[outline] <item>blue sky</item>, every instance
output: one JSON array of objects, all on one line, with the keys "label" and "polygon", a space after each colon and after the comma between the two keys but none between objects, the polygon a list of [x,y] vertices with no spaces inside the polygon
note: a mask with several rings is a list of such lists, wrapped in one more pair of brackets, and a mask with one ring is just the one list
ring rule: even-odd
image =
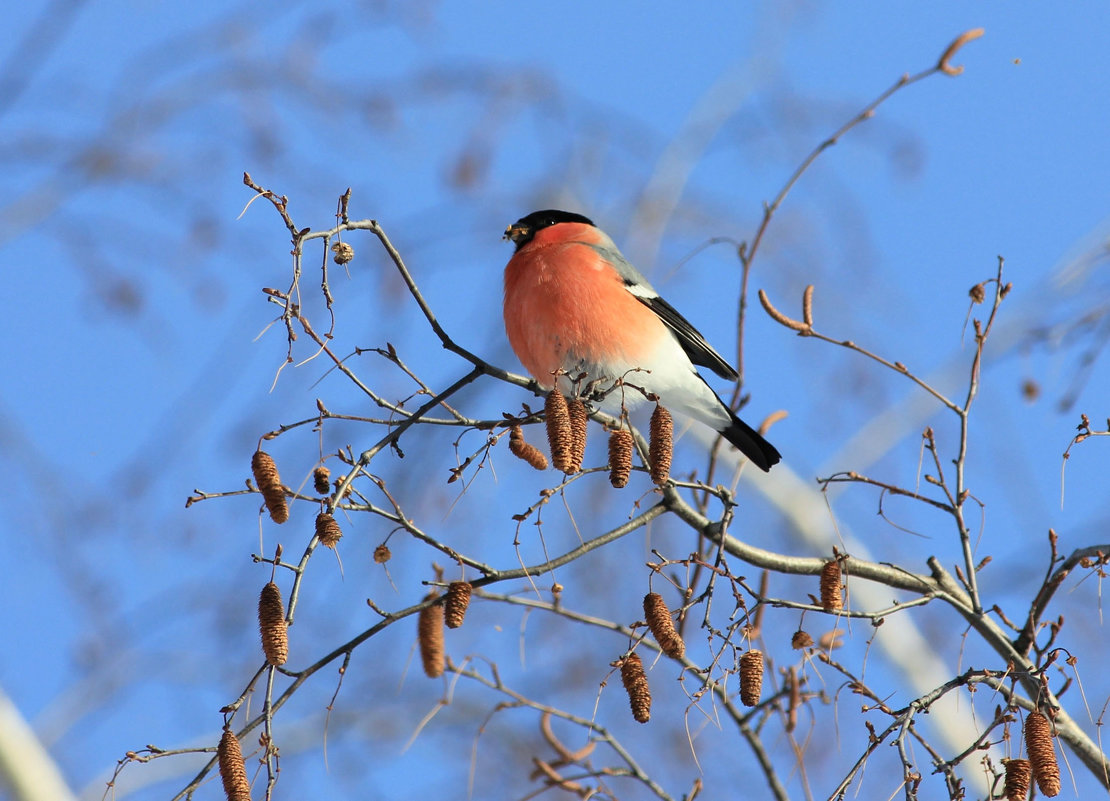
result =
[{"label": "blue sky", "polygon": [[[955,394],[965,385],[971,340],[961,336],[970,285],[993,276],[1000,254],[1015,288],[1002,311],[972,426],[970,481],[987,509],[981,547],[1006,568],[983,575],[986,587],[1017,613],[1044,571],[1044,531],[1056,526],[1067,549],[1097,541],[1106,524],[1105,439],[1083,443],[1070,459],[1061,509],[1061,456],[1083,411],[1101,428],[1109,389],[1097,313],[1090,329],[1069,326],[1107,303],[1105,244],[1110,233],[1110,118],[1101,84],[1109,69],[1106,4],[722,4],[693,13],[681,5],[361,4],[107,4],[30,6],[15,16],[0,58],[21,91],[0,99],[0,157],[4,161],[0,254],[8,290],[0,394],[0,533],[12,568],[0,591],[6,622],[0,686],[42,735],[76,794],[98,799],[114,762],[129,748],[215,743],[220,709],[257,665],[252,606],[266,574],[249,560],[261,538],[254,497],[183,505],[190,492],[241,489],[258,436],[280,424],[313,416],[316,398],[354,415],[364,401],[318,361],[275,375],[285,356],[285,339],[259,289],[289,284],[288,238],[275,213],[241,186],[242,171],[286,196],[299,226],[329,227],[339,193],[353,188],[352,217],[380,219],[450,332],[489,360],[519,370],[500,329],[500,275],[510,247],[499,239],[506,224],[536,208],[561,205],[590,215],[728,358],[734,358],[738,264],[728,245],[690,253],[711,237],[751,239],[763,209],[807,153],[901,75],[927,68],[958,33],[982,25],[987,34],[957,54],[963,76],[936,76],[898,93],[808,170],[771,224],[751,280],[795,316],[803,286],[815,283],[818,328],[895,358]],[[812,488],[814,476],[852,468],[914,485],[921,426],[929,422],[951,444],[953,421],[931,410],[913,418],[909,383],[841,350],[792,335],[751,304],[746,333],[747,419],[790,411],[772,432],[787,471]],[[422,376],[439,383],[457,375],[370,238],[355,238],[350,280],[333,268],[340,342],[348,349],[393,343]],[[437,455],[422,469],[397,460],[383,468],[446,536],[496,530],[491,558],[516,564],[505,521],[546,479],[522,475],[506,455],[462,497],[440,482],[453,458],[452,437],[425,436],[410,447]],[[417,552],[395,564],[396,593],[366,556],[383,534],[356,520],[342,574],[318,553],[303,603],[319,648],[367,627],[366,596],[400,607],[420,596],[431,556]],[[874,493],[837,488],[829,517],[854,530],[877,557],[920,566],[932,552],[954,561],[955,539],[931,517],[893,503],[895,520],[928,536],[906,536],[876,518]],[[339,737],[326,774],[310,731],[302,758],[292,746],[281,785],[344,797],[387,797],[398,775],[382,766],[358,770],[358,736]],[[805,556],[757,477],[744,477],[744,539]],[[1069,624],[1088,635],[1082,666],[1108,658],[1090,580],[1069,599]],[[382,703],[403,743],[433,698],[413,675]],[[411,631],[358,655],[351,684],[401,672]],[[413,771],[455,726],[469,737],[491,702],[475,705],[395,759]],[[321,447],[307,429],[271,444],[299,484]],[[492,382],[466,395],[473,409],[495,417],[532,399]],[[165,798],[185,783],[181,775],[143,787],[159,764],[128,767],[120,794]],[[55,21],[21,74],[12,50],[48,12]],[[429,789],[452,785],[467,773],[468,744],[458,760],[421,774]],[[323,450],[364,446],[371,433],[351,424],[327,430]],[[871,457],[853,439],[869,419],[894,411]],[[630,513],[597,490],[576,500],[613,522]],[[405,382],[366,355],[357,364],[389,391],[407,392]],[[295,714],[318,716],[335,686],[320,682]],[[261,537],[300,552],[302,541],[262,520]],[[488,634],[471,645],[503,658],[517,646]],[[1088,703],[1100,709],[1109,689],[1089,670]],[[1064,412],[1060,407],[1088,351],[1094,360]],[[1022,380],[1036,379],[1042,394],[1030,404],[1020,392]],[[591,702],[605,665],[583,678]],[[693,436],[686,441],[689,469],[701,464]],[[338,730],[359,730],[353,703]],[[553,509],[552,538],[570,530]],[[640,573],[625,595],[644,592]]]}]

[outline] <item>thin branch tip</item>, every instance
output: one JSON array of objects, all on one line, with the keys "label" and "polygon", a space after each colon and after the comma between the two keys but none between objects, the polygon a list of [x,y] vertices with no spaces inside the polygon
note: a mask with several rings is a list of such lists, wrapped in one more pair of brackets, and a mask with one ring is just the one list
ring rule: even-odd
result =
[{"label": "thin branch tip", "polygon": [[951,60],[958,51],[966,44],[983,36],[986,31],[981,27],[968,30],[955,39],[942,54],[937,64],[936,69],[950,76],[957,76],[963,73],[964,65],[952,65]]}]

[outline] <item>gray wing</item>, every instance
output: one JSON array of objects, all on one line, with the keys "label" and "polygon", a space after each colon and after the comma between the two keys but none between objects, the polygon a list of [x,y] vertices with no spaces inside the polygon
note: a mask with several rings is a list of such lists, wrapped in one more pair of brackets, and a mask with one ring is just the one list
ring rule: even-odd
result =
[{"label": "gray wing", "polygon": [[642,303],[652,310],[674,334],[682,348],[693,363],[710,369],[721,377],[731,381],[738,380],[738,373],[707,341],[701,333],[680,313],[657,293],[647,280],[631,263],[627,261],[616,247],[587,243],[583,243],[594,249],[617,270],[629,291]]}]

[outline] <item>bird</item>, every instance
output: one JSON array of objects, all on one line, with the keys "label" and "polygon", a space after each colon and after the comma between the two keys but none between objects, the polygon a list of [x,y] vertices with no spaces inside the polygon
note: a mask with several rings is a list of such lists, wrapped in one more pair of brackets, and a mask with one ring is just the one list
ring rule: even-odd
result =
[{"label": "bird", "polygon": [[659,295],[643,275],[622,255],[613,240],[584,215],[550,208],[528,214],[507,227],[503,236],[516,247],[505,268],[503,313],[507,337],[516,356],[541,387],[548,392],[557,386],[564,395],[596,401],[603,407],[629,408],[645,400],[653,400],[671,411],[677,411],[714,429],[765,472],[782,459],[779,451],[731,410],[698,372],[695,365],[705,366],[724,379],[735,381],[740,376],[691,323]]}]

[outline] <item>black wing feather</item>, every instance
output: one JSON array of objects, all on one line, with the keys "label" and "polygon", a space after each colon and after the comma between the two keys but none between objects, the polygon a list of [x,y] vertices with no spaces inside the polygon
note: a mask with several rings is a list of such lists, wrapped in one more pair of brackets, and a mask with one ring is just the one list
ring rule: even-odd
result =
[{"label": "black wing feather", "polygon": [[727,380],[734,381],[738,379],[738,373],[706,340],[698,330],[672,306],[660,296],[646,297],[635,295],[638,299],[652,310],[676,336],[680,345],[694,364],[706,367]]}]

